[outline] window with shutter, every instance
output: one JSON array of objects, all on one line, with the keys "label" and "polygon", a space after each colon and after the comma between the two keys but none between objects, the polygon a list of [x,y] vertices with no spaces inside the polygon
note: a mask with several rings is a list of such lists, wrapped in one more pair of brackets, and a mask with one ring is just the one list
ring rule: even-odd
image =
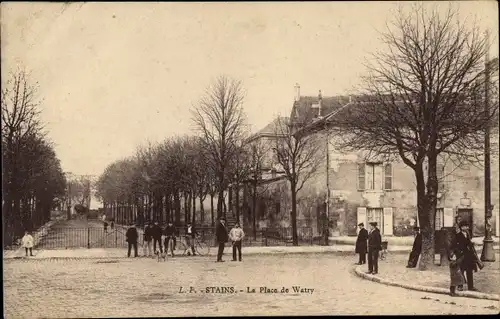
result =
[{"label": "window with shutter", "polygon": [[383,234],[383,209],[381,208],[367,208],[367,219],[368,223],[371,222],[377,222],[378,228],[381,229],[381,230]]},{"label": "window with shutter", "polygon": [[392,179],[393,179],[392,164],[385,164],[384,173],[385,180],[384,183],[384,189],[387,190],[392,190],[393,185],[392,187],[393,182]]},{"label": "window with shutter", "polygon": [[365,163],[358,163],[358,190],[365,190]]}]

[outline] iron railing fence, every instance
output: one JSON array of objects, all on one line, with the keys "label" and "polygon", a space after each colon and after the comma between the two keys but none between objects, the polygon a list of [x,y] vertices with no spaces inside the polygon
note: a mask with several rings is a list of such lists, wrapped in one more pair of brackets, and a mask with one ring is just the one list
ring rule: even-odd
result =
[{"label": "iron railing fence", "polygon": [[[127,228],[120,225],[115,225],[114,229],[108,228],[106,232],[103,227],[62,228],[53,228],[41,239],[36,248],[39,249],[59,249],[82,248],[123,248],[127,247],[126,236],[125,236]],[[292,227],[281,227],[258,230],[255,237],[252,229],[244,229],[245,233],[245,237],[243,241],[243,246],[289,246],[293,245],[292,238]],[[313,236],[312,228],[308,227],[298,227],[298,234],[299,245],[322,245],[322,236]],[[211,227],[202,227],[197,229],[200,240],[208,245],[213,247],[217,246],[215,232],[215,228]],[[138,227],[138,242],[141,247],[144,243],[143,230]],[[183,229],[178,234],[185,235]]]}]

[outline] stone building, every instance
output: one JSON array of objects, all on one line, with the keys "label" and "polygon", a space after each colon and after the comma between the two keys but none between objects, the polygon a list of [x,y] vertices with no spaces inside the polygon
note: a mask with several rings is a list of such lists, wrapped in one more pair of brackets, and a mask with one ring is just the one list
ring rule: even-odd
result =
[{"label": "stone building", "polygon": [[[296,94],[291,113],[291,124],[300,127],[306,125],[317,127],[313,133],[328,153],[315,176],[309,180],[299,194],[298,202],[299,226],[313,227],[315,233],[321,233],[321,218],[327,213],[326,202],[330,191],[328,213],[330,224],[330,232],[334,235],[356,235],[356,224],[362,222],[377,221],[384,236],[402,236],[411,234],[413,226],[418,225],[417,210],[416,185],[413,170],[400,161],[385,162],[382,160],[374,162],[365,161],[362,149],[358,154],[346,154],[334,149],[328,142],[335,138],[325,130],[329,118],[336,115],[344,108],[354,103],[349,96],[322,97],[321,92],[316,96],[300,96],[300,88],[297,84]],[[438,175],[439,183],[438,206],[435,223],[437,228],[454,226],[458,218],[471,222],[474,236],[482,236],[484,232],[484,171],[480,165],[468,164],[459,165],[448,159],[438,163]],[[494,151],[491,158],[491,196],[494,207],[492,221],[493,231],[498,237],[499,231],[499,210],[498,129],[491,139]],[[287,181],[280,180],[272,183],[272,189],[279,190],[274,192],[275,202],[279,203],[280,211],[276,212],[277,218],[282,220],[282,224],[287,224],[290,202]]]}]

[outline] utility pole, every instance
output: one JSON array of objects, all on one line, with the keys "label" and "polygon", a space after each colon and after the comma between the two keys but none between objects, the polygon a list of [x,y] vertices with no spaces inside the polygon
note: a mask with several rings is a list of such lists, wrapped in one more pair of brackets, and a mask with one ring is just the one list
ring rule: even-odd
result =
[{"label": "utility pole", "polygon": [[[490,143],[490,123],[488,122],[485,128],[484,155],[484,176],[485,180],[484,189],[485,213],[485,236],[483,242],[483,248],[480,259],[482,261],[495,262],[495,253],[493,249],[493,240],[491,234],[491,220],[493,208],[491,204],[491,183],[490,150],[491,152]],[[490,117],[489,100],[490,78],[489,44],[489,31],[486,32],[486,50],[485,73],[485,98],[484,105],[485,115],[487,119]]]},{"label": "utility pole", "polygon": [[329,173],[330,169],[329,146],[329,132],[326,121],[325,119],[326,141],[326,183],[327,189],[326,204],[326,208],[325,225],[324,227],[325,245],[328,246],[329,234],[329,228],[330,196],[330,192]]}]

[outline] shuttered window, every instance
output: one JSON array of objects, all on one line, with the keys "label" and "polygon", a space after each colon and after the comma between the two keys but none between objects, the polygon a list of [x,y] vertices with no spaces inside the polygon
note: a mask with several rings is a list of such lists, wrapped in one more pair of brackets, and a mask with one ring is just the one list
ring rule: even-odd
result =
[{"label": "shuttered window", "polygon": [[358,170],[357,168],[358,174],[358,190],[365,190],[365,163],[358,163]]},{"label": "shuttered window", "polygon": [[384,171],[384,189],[387,190],[392,190],[393,186],[393,177],[392,164],[385,164]]}]

